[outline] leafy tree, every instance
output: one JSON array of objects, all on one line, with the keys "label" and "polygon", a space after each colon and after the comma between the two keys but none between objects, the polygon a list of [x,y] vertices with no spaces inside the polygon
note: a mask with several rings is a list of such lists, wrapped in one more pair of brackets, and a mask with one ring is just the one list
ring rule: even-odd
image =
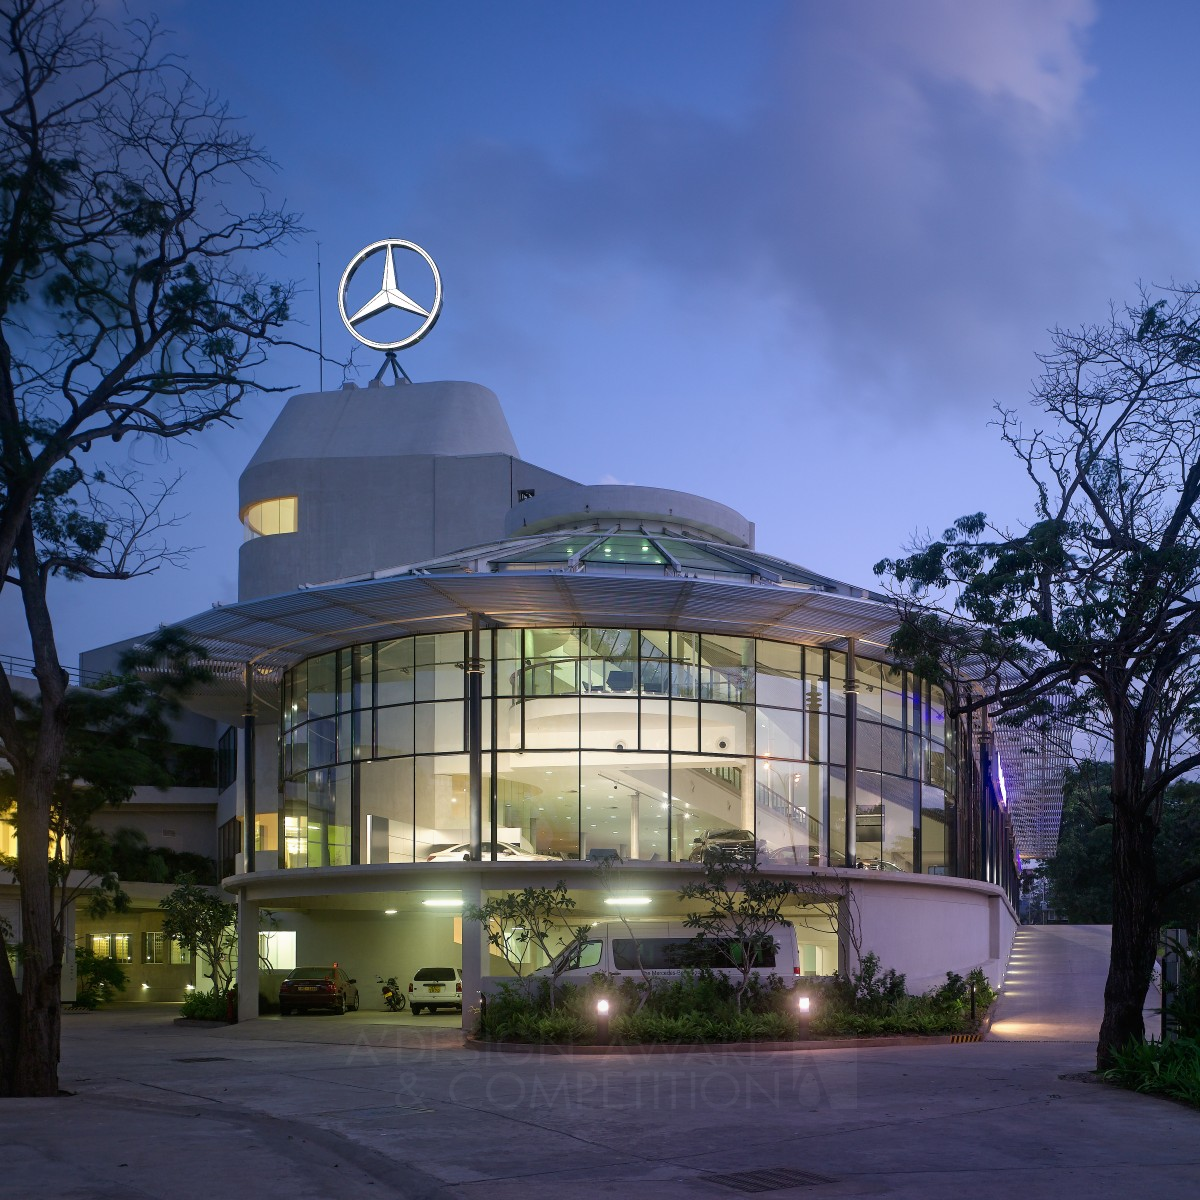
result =
[{"label": "leafy tree", "polygon": [[[756,859],[717,851],[705,855],[703,877],[685,884],[678,892],[681,899],[701,902],[705,907],[687,914],[684,925],[697,930],[697,940],[716,939],[729,946],[730,965],[742,976],[736,995],[739,1010],[754,980],[753,969],[765,951],[777,949],[771,927],[781,922],[826,933],[835,932],[849,970],[856,970],[863,959],[860,908],[851,883],[814,872],[783,877],[762,874]],[[790,904],[799,910],[785,920],[781,911]]]},{"label": "leafy tree", "polygon": [[92,1010],[114,999],[117,992],[124,992],[128,982],[128,975],[114,959],[96,956],[91,950],[75,948],[77,980],[75,1007]]},{"label": "leafy tree", "polygon": [[[101,808],[117,806],[130,798],[136,786],[170,784],[166,766],[171,753],[169,719],[179,711],[181,697],[208,675],[200,649],[171,630],[163,630],[122,656],[119,674],[100,680],[95,687],[71,689],[66,696],[63,752],[50,796],[48,856],[21,855],[0,857],[0,868],[12,874],[24,889],[32,858],[35,871],[45,869],[50,889],[51,946],[61,971],[66,913],[74,903],[85,898],[88,912],[95,917],[126,907],[115,843],[91,825],[91,819]],[[14,695],[15,721],[0,754],[31,754],[43,728],[41,696]],[[0,819],[19,828],[19,795],[15,773],[0,771]],[[19,999],[7,955],[0,956],[0,1011],[19,1021]],[[6,1064],[17,1037],[13,1025],[0,1038],[0,1057]],[[28,971],[27,940],[20,945],[22,970]],[[0,951],[10,935],[0,927]]]},{"label": "leafy tree", "polygon": [[[1106,924],[1112,921],[1112,842],[1111,763],[1085,761],[1067,772],[1057,853],[1042,868],[1051,888],[1051,901],[1054,909],[1072,923]],[[1200,784],[1183,780],[1165,791],[1160,829],[1154,845],[1158,876],[1169,877],[1200,863]],[[1163,916],[1164,923],[1193,929],[1200,927],[1200,882],[1177,890]]]},{"label": "leafy tree", "polygon": [[550,994],[551,1009],[554,1009],[557,980],[570,963],[569,954],[555,961],[559,950],[586,937],[587,926],[571,927],[566,916],[576,907],[576,900],[569,894],[565,881],[559,880],[554,887],[531,887],[490,898],[482,906],[468,906],[464,911],[464,918],[482,923],[489,942],[518,978],[524,978],[529,946],[535,948],[552,964]]},{"label": "leafy tree", "polygon": [[1033,489],[1033,514],[1028,524],[1016,530],[995,528],[979,513],[961,518],[939,538],[920,538],[905,558],[880,562],[876,571],[894,577],[899,626],[891,646],[901,660],[948,689],[950,716],[984,711],[1035,731],[1057,723],[1076,744],[1087,742],[1111,752],[1113,939],[1096,1059],[1107,1069],[1116,1049],[1143,1035],[1142,1008],[1149,984],[1160,922],[1179,891],[1200,878],[1200,863],[1160,873],[1156,847],[1170,787],[1200,767],[1200,343],[1200,289],[1189,287],[1141,295],[1133,305],[1076,332],[1056,329],[1032,398],[1035,420],[1026,426],[1013,410],[1000,408],[1000,434],[1019,457]]},{"label": "leafy tree", "polygon": [[784,907],[801,899],[793,882],[762,874],[755,860],[731,855],[712,854],[705,857],[703,878],[683,885],[679,891],[679,898],[703,905],[685,915],[684,925],[697,931],[697,939],[720,942],[728,955],[731,967],[741,976],[735,997],[739,1014],[756,967],[765,955],[779,949],[773,934],[773,927],[784,921],[782,914]]},{"label": "leafy tree", "polygon": [[116,829],[107,840],[112,868],[118,879],[128,882],[178,883],[185,874],[204,885],[214,885],[219,882],[216,864],[211,858],[193,852],[179,851],[166,847],[151,848],[144,833],[137,829],[122,827]]},{"label": "leafy tree", "polygon": [[214,995],[228,992],[233,980],[233,957],[237,944],[234,922],[236,918],[236,905],[222,900],[210,889],[199,885],[186,876],[159,904],[164,914],[162,922],[164,934],[189,951],[193,958],[201,954],[208,968],[205,973],[212,981]]},{"label": "leafy tree", "polygon": [[250,261],[298,232],[294,217],[267,204],[256,176],[271,164],[217,101],[194,84],[179,61],[161,53],[155,24],[128,20],[118,28],[102,19],[88,0],[0,0],[0,590],[16,589],[26,622],[40,703],[40,725],[32,743],[21,733],[19,705],[7,674],[0,668],[0,752],[13,778],[20,859],[24,986],[15,1013],[0,979],[0,1091],[23,1095],[56,1095],[62,944],[55,938],[52,867],[42,849],[52,843],[55,795],[72,720],[70,692],[56,642],[48,589],[52,579],[129,579],[177,558],[165,537],[172,522],[162,511],[171,483],[156,483],[106,457],[124,437],[166,444],[232,418],[243,396],[266,389],[254,377],[288,318],[292,289],[261,278]]}]

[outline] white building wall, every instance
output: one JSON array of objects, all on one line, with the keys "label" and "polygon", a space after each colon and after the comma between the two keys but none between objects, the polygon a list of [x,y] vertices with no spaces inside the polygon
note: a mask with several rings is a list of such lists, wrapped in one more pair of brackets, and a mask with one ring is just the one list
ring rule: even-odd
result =
[{"label": "white building wall", "polygon": [[951,887],[933,887],[928,879],[910,883],[891,876],[885,881],[868,880],[856,889],[862,953],[876,952],[883,966],[906,974],[909,993],[918,993],[943,984],[948,970],[962,974],[981,966],[994,987],[1000,984],[1019,920],[1004,898],[991,887],[954,879]]}]

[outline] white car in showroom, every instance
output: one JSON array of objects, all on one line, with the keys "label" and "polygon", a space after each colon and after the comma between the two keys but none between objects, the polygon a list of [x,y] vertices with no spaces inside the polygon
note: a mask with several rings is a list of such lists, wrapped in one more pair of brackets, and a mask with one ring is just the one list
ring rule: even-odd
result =
[{"label": "white car in showroom", "polygon": [[[559,856],[538,853],[530,844],[522,839],[518,842],[496,841],[496,859],[505,861],[524,860],[553,860]],[[472,860],[471,844],[461,844],[429,854],[426,861],[453,861]],[[482,861],[489,861],[491,857],[491,842],[483,842],[482,847]]]}]

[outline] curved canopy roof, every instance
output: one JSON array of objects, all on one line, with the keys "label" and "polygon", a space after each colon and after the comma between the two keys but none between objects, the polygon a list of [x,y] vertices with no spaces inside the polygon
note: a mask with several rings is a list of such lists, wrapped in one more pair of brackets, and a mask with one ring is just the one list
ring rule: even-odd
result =
[{"label": "curved canopy roof", "polygon": [[409,634],[468,628],[474,612],[491,626],[625,625],[741,634],[821,645],[844,645],[848,637],[858,638],[867,654],[881,654],[894,627],[895,615],[883,596],[853,587],[761,553],[659,533],[646,533],[613,525],[496,542],[437,559],[300,589],[294,592],[214,608],[180,622],[180,627],[207,647],[215,660],[233,665],[251,663],[269,672],[337,646]]}]

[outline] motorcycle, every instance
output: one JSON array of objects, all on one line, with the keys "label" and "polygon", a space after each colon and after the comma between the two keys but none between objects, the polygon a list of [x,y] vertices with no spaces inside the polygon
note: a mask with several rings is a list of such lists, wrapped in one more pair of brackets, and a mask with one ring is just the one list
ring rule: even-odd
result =
[{"label": "motorcycle", "polygon": [[392,1012],[399,1012],[404,1010],[407,1004],[406,996],[397,983],[395,977],[389,977],[385,982],[382,978],[377,976],[377,982],[382,984],[382,993],[387,1009]]}]

